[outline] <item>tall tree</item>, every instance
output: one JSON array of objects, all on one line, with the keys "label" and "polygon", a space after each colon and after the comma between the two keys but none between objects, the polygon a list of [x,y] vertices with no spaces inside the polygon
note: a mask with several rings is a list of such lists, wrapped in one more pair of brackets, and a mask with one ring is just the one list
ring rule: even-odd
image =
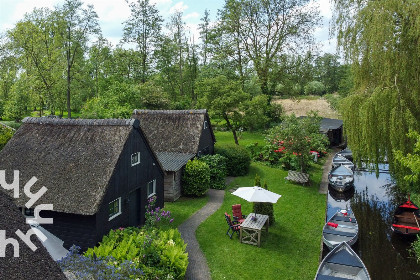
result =
[{"label": "tall tree", "polygon": [[163,20],[154,4],[151,4],[149,0],[137,0],[137,2],[133,2],[129,4],[131,11],[131,16],[125,23],[124,29],[123,42],[135,43],[139,52],[141,59],[140,72],[141,82],[145,83],[150,74],[152,66],[152,56],[161,35],[161,29]]},{"label": "tall tree", "polygon": [[[318,9],[313,5],[309,5],[309,0],[226,0],[226,4],[224,8],[225,13],[234,18],[236,22],[238,35],[240,41],[246,54],[252,62],[254,69],[258,76],[263,95],[269,93],[268,80],[275,56],[284,52],[295,53],[307,46],[313,43],[313,39],[312,32],[317,25],[320,19]],[[237,40],[234,36],[232,39]]]},{"label": "tall tree", "polygon": [[394,150],[399,150],[404,154],[413,150],[414,140],[409,138],[407,134],[410,129],[419,131],[420,121],[420,27],[418,19],[420,18],[420,2],[411,0],[400,1],[396,0],[380,1],[334,0],[334,6],[336,11],[335,26],[338,36],[338,44],[344,51],[346,59],[352,63],[352,70],[354,81],[354,93],[347,97],[342,104],[344,124],[346,128],[347,138],[356,158],[368,159],[372,162],[377,163],[387,158],[392,164],[394,156]]},{"label": "tall tree", "polygon": [[16,24],[15,28],[9,31],[9,37],[15,50],[16,55],[20,58],[24,70],[31,79],[33,86],[37,87],[39,105],[40,107],[40,115],[42,115],[42,107],[46,104],[51,109],[52,114],[58,102],[58,96],[56,86],[61,78],[62,74],[61,69],[62,64],[59,40],[57,33],[57,18],[53,12],[48,9],[45,8],[41,9],[34,9],[32,13],[26,14],[24,19]]},{"label": "tall tree", "polygon": [[79,0],[66,0],[59,12],[61,18],[60,29],[60,34],[62,39],[63,51],[65,56],[66,66],[66,70],[65,72],[67,84],[66,89],[68,118],[71,118],[71,95],[72,81],[75,73],[74,69],[78,58],[82,60],[87,48],[87,44],[89,40],[89,36],[101,34],[98,22],[98,17],[92,5],[88,5],[87,8],[83,8],[83,3]]},{"label": "tall tree", "polygon": [[202,49],[201,54],[202,52],[203,65],[207,65],[207,61],[209,52],[210,30],[210,14],[208,9],[205,9],[204,14],[204,16],[199,20],[203,21],[199,24],[200,36],[200,38],[202,42]]}]

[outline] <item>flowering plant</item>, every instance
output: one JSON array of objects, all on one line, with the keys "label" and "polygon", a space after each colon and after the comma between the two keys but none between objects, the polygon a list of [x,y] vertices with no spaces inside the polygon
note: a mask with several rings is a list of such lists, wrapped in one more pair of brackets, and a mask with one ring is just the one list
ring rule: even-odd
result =
[{"label": "flowering plant", "polygon": [[148,205],[146,206],[145,223],[146,228],[151,228],[155,227],[159,228],[167,228],[172,223],[174,219],[171,217],[171,213],[170,211],[166,211],[162,208],[158,207],[155,208],[156,201],[157,197],[153,196],[148,199]]}]

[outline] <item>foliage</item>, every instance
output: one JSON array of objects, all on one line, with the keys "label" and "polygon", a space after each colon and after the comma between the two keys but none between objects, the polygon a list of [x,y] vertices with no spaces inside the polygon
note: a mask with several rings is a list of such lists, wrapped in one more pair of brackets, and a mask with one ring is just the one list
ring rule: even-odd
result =
[{"label": "foliage", "polygon": [[241,125],[245,128],[251,130],[259,130],[267,128],[271,120],[270,116],[271,112],[271,106],[269,102],[269,99],[267,95],[258,95],[249,100],[242,103],[241,110],[243,113],[241,120]]},{"label": "foliage", "polygon": [[238,142],[236,132],[239,127],[236,124],[240,118],[241,115],[239,109],[242,103],[250,99],[249,95],[242,91],[240,84],[229,79],[225,76],[219,75],[219,76],[202,80],[197,85],[197,94],[200,96],[199,101],[200,106],[208,109],[211,115],[222,118],[226,121],[226,125],[229,130],[232,131],[236,145]]},{"label": "foliage", "polygon": [[208,190],[210,186],[210,169],[208,165],[204,162],[197,159],[189,160],[185,167],[184,172],[182,176],[183,194],[190,196],[203,196]]},{"label": "foliage", "polygon": [[237,145],[225,145],[223,146],[217,146],[215,149],[215,153],[219,154],[227,159],[227,172],[228,176],[242,176],[247,174],[249,170],[251,159],[249,152],[244,147]]},{"label": "foliage", "polygon": [[155,196],[151,196],[153,197],[148,198],[148,205],[146,206],[145,221],[145,226],[151,228],[167,229],[169,226],[174,220],[171,216],[171,212],[160,208],[161,207],[155,207],[157,197]]},{"label": "foliage", "polygon": [[209,166],[210,176],[210,188],[215,189],[225,189],[226,187],[225,183],[225,179],[227,172],[226,162],[227,160],[226,158],[218,154],[214,154],[216,155],[206,155],[199,158],[199,160],[204,162]]},{"label": "foliage", "polygon": [[255,176],[254,181],[254,186],[261,186],[261,179],[259,175],[258,176],[258,172]]},{"label": "foliage", "polygon": [[[275,221],[274,210],[273,203],[264,203],[254,202],[253,205],[253,212],[259,214],[268,215],[269,217],[269,225],[271,226]],[[266,181],[264,181],[264,183],[263,188],[267,190],[268,190],[268,187]],[[261,184],[260,181],[258,183],[260,184],[257,184],[257,178],[258,174],[256,174],[256,182],[255,186],[260,186],[261,188]],[[260,179],[258,176],[258,180],[261,180]]]},{"label": "foliage", "polygon": [[28,97],[23,90],[24,90],[24,85],[21,81],[12,86],[11,93],[10,91],[9,97],[5,103],[4,107],[4,111],[3,115],[4,119],[11,120],[18,122],[20,122],[26,114],[28,103]]},{"label": "foliage", "polygon": [[4,149],[3,148],[12,137],[14,133],[14,131],[13,130],[7,127],[0,124],[0,150]]},{"label": "foliage", "polygon": [[415,140],[414,148],[413,149],[413,153],[409,153],[405,154],[404,152],[400,150],[394,151],[396,160],[400,165],[408,170],[403,178],[407,182],[406,187],[410,189],[407,191],[413,192],[420,193],[420,134],[415,131],[410,131],[408,135],[409,138]]},{"label": "foliage", "polygon": [[153,82],[150,81],[145,83],[141,84],[137,87],[140,97],[140,103],[142,108],[153,110],[165,109],[169,109],[169,97],[167,93],[163,91],[163,88],[157,85]]},{"label": "foliage", "polygon": [[96,259],[79,254],[80,247],[73,245],[69,250],[68,254],[62,259],[57,261],[62,270],[71,272],[77,279],[84,280],[96,279],[110,280],[117,279],[143,279],[144,272],[139,268],[137,268],[135,263],[130,260],[125,260],[121,262],[117,262],[115,258],[111,256],[105,256],[102,258]]},{"label": "foliage", "polygon": [[[263,160],[268,161],[272,164],[275,164],[277,160],[281,162],[286,169],[293,169],[305,172],[308,168],[311,161],[311,156],[310,151],[313,150],[320,152],[325,152],[328,144],[328,140],[325,135],[319,133],[320,119],[314,112],[306,118],[298,118],[293,115],[286,117],[280,125],[269,130],[266,140],[267,144],[265,147],[265,151],[268,155],[262,155]],[[278,154],[277,157],[273,155],[273,152]]]},{"label": "foliage", "polygon": [[336,94],[327,94],[323,96],[327,101],[329,104],[330,108],[336,111],[340,110],[339,109],[339,106],[342,99],[342,97],[340,95]]},{"label": "foliage", "polygon": [[186,246],[177,229],[170,229],[165,231],[151,230],[147,230],[130,227],[130,228],[111,230],[109,234],[104,236],[98,247],[89,248],[84,255],[92,259],[96,258],[100,259],[109,257],[113,257],[117,265],[130,260],[136,269],[141,269],[144,274],[139,279],[161,279],[171,277],[171,279],[183,279],[185,274],[188,263],[187,253],[185,252]]},{"label": "foliage", "polygon": [[317,81],[312,81],[305,85],[304,90],[305,95],[323,95],[326,91],[325,85],[321,82]]},{"label": "foliage", "polygon": [[395,171],[394,151],[399,150],[405,153],[411,152],[414,146],[411,139],[406,136],[410,129],[418,131],[420,123],[420,77],[418,73],[418,66],[420,62],[420,48],[418,48],[418,39],[420,35],[420,26],[418,22],[420,7],[420,1],[411,1],[407,2],[395,0],[383,1],[334,0],[335,14],[335,31],[337,31],[339,45],[344,51],[346,60],[352,62],[352,72],[354,80],[354,92],[344,99],[342,112],[348,143],[352,147],[353,155],[356,160],[364,159],[376,164],[383,161],[386,157]]}]

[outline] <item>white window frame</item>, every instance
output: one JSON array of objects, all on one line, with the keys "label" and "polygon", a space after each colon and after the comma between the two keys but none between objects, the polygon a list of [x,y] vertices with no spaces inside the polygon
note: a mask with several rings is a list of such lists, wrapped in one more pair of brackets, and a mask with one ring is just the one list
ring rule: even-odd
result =
[{"label": "white window frame", "polygon": [[206,121],[204,121],[204,129],[207,129],[208,127],[208,122]]},{"label": "white window frame", "polygon": [[113,215],[114,216],[109,217],[108,221],[110,221],[121,214],[122,213],[121,208],[121,197],[120,197],[116,199],[110,202],[109,201],[108,208],[108,217],[109,215],[109,204],[114,203],[116,201],[118,201],[118,212]]},{"label": "white window frame", "polygon": [[[146,192],[148,195],[148,199],[149,198],[156,194],[156,179],[155,179],[151,181],[149,181],[146,185]],[[152,183],[153,183],[153,192],[150,194],[148,194],[149,191],[149,184]]]},{"label": "white window frame", "polygon": [[[131,158],[131,166],[134,166],[140,164],[141,160],[140,159],[141,154],[140,156],[140,152],[135,152],[137,153],[132,154],[130,160]],[[133,163],[133,156],[134,156],[137,155],[138,159],[137,161]]]}]

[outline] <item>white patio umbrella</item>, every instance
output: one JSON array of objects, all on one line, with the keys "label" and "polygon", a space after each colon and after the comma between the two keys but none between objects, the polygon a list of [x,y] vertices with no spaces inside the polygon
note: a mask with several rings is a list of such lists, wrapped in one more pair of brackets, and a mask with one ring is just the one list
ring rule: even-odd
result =
[{"label": "white patio umbrella", "polygon": [[235,191],[232,194],[244,199],[250,202],[263,202],[276,203],[277,201],[281,196],[281,195],[275,193],[267,190],[258,186],[253,186],[255,187],[243,187],[239,188]]}]

